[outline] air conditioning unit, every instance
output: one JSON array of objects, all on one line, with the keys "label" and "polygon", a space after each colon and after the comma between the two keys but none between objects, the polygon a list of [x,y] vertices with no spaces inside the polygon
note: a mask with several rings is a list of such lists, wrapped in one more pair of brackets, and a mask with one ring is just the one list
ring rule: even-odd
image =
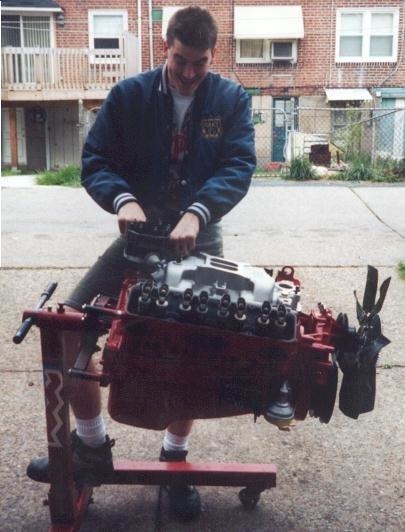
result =
[{"label": "air conditioning unit", "polygon": [[296,41],[292,40],[293,41],[273,41],[271,44],[271,57],[272,61],[288,61],[292,63],[295,63],[297,59],[297,52]]}]

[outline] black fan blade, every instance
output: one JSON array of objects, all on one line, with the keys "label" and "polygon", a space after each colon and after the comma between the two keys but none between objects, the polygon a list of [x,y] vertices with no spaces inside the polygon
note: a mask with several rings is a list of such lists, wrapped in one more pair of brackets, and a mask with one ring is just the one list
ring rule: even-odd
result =
[{"label": "black fan blade", "polygon": [[359,360],[361,365],[366,364],[366,365],[372,363],[376,358],[378,354],[384,347],[390,343],[390,340],[385,337],[382,333],[380,316],[377,314],[373,316],[370,314],[363,329],[364,337],[363,341],[360,340],[362,344]]},{"label": "black fan blade", "polygon": [[358,320],[360,324],[362,324],[366,317],[366,313],[363,309],[358,299],[356,290],[354,290],[354,294],[356,302],[356,315]]},{"label": "black fan blade", "polygon": [[371,341],[363,348],[361,353],[364,360],[366,356],[368,361],[372,361],[379,354],[382,349],[390,343],[389,339],[382,335],[380,336]]},{"label": "black fan blade", "polygon": [[343,414],[353,419],[357,419],[360,414],[372,411],[374,407],[376,390],[376,370],[375,365],[367,368],[353,368],[348,372],[344,373],[339,394],[339,407]]},{"label": "black fan blade", "polygon": [[377,302],[371,310],[370,315],[373,316],[378,314],[382,308],[389,286],[392,277],[388,277],[382,284],[380,288],[380,294],[379,298]]},{"label": "black fan blade", "polygon": [[374,306],[378,287],[378,271],[375,267],[368,265],[367,276],[366,284],[363,299],[363,310],[367,313],[371,311]]}]

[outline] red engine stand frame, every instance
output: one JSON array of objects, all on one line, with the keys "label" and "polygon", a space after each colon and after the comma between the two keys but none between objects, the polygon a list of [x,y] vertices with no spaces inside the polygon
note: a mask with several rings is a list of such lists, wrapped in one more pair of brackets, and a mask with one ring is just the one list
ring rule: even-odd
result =
[{"label": "red engine stand frame", "polygon": [[[40,328],[45,401],[47,438],[48,442],[50,486],[48,500],[50,511],[51,525],[49,531],[79,531],[94,488],[88,487],[77,488],[73,476],[70,434],[69,405],[65,384],[68,377],[63,357],[61,334],[68,330],[83,331],[88,327],[87,318],[81,314],[66,312],[60,307],[57,311],[45,310],[28,310],[24,312],[24,319],[32,318],[34,323]],[[276,486],[276,468],[275,464],[199,463],[141,462],[125,460],[116,460],[114,464],[115,475],[110,484],[164,485],[174,480],[184,480],[187,484],[221,486],[243,486],[254,495]]]}]

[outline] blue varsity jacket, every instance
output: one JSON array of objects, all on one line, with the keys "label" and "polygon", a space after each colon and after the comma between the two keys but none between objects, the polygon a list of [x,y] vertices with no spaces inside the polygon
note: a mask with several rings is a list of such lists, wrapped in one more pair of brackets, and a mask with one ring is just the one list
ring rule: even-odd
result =
[{"label": "blue varsity jacket", "polygon": [[[117,212],[122,205],[135,198],[144,209],[156,207],[164,210],[167,193],[171,145],[173,106],[172,98],[162,82],[162,67],[119,82],[109,93],[85,142],[82,159],[82,184],[93,199],[104,209],[112,213]],[[212,221],[217,221],[237,204],[247,192],[255,166],[254,134],[247,94],[241,86],[210,71],[197,89],[193,104],[188,147],[181,165],[179,195],[180,212],[189,211],[197,215],[202,226]]]}]

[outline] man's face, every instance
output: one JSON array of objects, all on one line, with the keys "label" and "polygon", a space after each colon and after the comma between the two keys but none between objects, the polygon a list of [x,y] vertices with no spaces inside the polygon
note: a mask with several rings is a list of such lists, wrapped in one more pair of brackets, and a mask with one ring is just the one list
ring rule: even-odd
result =
[{"label": "man's face", "polygon": [[182,95],[187,96],[192,95],[201,83],[209,70],[215,54],[215,49],[202,50],[187,46],[182,44],[179,40],[175,39],[173,43],[170,47],[165,42],[165,49],[167,60],[168,84],[178,90]]}]

